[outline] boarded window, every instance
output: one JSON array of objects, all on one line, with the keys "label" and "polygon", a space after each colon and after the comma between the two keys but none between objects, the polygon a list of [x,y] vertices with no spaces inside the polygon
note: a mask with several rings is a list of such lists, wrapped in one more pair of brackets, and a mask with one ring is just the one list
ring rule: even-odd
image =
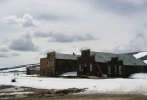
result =
[{"label": "boarded window", "polygon": [[139,70],[136,72],[143,72],[143,67],[140,66],[139,65],[137,69]]},{"label": "boarded window", "polygon": [[120,64],[119,69],[119,75],[122,75],[122,66]]},{"label": "boarded window", "polygon": [[53,65],[54,67],[54,61],[50,60],[49,62],[48,60],[48,65],[52,67]]},{"label": "boarded window", "polygon": [[90,64],[90,71],[92,71],[92,64]]},{"label": "boarded window", "polygon": [[81,71],[81,65],[79,65],[79,71]]},{"label": "boarded window", "polygon": [[108,74],[111,74],[111,66],[108,66]]}]

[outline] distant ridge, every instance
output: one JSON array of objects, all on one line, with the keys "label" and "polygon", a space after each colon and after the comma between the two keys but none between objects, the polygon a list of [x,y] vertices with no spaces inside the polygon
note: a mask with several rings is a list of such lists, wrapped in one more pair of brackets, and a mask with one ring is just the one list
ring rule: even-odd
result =
[{"label": "distant ridge", "polygon": [[129,52],[131,53],[127,53],[125,54],[133,55],[138,53],[140,52]]},{"label": "distant ridge", "polygon": [[1,68],[0,67],[0,71],[5,70],[14,69],[26,67],[36,65],[40,65],[40,63],[35,63],[37,64],[32,64],[22,65],[11,67],[7,67],[3,68],[5,67]]}]

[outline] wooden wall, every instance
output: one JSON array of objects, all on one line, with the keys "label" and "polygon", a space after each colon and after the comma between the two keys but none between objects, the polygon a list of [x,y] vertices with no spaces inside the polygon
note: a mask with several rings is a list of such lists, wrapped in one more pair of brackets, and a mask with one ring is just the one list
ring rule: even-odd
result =
[{"label": "wooden wall", "polygon": [[55,66],[56,75],[59,75],[63,73],[68,72],[77,71],[77,60],[72,60],[60,59],[56,59],[56,68]]},{"label": "wooden wall", "polygon": [[49,74],[48,67],[48,59],[46,58],[41,58],[40,61],[40,76],[47,76]]}]

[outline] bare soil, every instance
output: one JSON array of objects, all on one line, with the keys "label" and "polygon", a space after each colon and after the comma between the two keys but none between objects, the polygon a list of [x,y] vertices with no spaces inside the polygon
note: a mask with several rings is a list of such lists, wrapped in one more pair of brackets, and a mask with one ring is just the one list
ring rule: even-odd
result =
[{"label": "bare soil", "polygon": [[4,89],[14,87],[11,85],[0,85],[0,89]]},{"label": "bare soil", "polygon": [[[26,94],[10,95],[0,95],[0,100],[51,100],[49,99],[54,100],[70,100],[68,99],[73,100],[147,100],[147,96],[145,96],[141,94],[79,94],[79,92],[82,92],[86,90],[84,89],[72,88],[60,90],[53,90],[55,89],[49,90],[43,89],[27,88],[29,89],[25,89],[21,92],[33,92],[33,94],[29,93],[31,94]],[[13,87],[11,86],[0,86],[0,89],[3,89]],[[21,88],[23,88],[22,86]],[[24,88],[26,88],[25,86]]]},{"label": "bare soil", "polygon": [[87,95],[86,93],[86,95],[80,94],[81,95],[77,94],[76,95],[75,94],[71,94],[67,95],[54,97],[42,97],[36,98],[38,97],[29,97],[21,99],[19,98],[14,100],[51,100],[49,99],[54,100],[147,100],[147,96],[135,94],[127,95],[128,94],[123,95],[125,94],[91,94]]}]

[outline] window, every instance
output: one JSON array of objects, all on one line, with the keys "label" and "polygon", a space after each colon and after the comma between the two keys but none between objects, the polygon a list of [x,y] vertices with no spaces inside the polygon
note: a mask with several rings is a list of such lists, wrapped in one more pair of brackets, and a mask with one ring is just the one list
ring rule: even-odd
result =
[{"label": "window", "polygon": [[48,61],[48,65],[50,66],[54,66],[54,61],[50,61],[52,60]]},{"label": "window", "polygon": [[111,66],[108,66],[108,74],[111,74]]},{"label": "window", "polygon": [[81,71],[81,65],[79,65],[79,71]]},{"label": "window", "polygon": [[114,66],[115,70],[115,74],[117,74],[117,66],[116,65]]},{"label": "window", "polygon": [[119,69],[119,75],[122,75],[122,66],[120,64]]},{"label": "window", "polygon": [[88,67],[87,66],[86,62],[84,65],[83,63],[84,67]]},{"label": "window", "polygon": [[90,71],[92,71],[92,64],[90,64]]},{"label": "window", "polygon": [[143,72],[143,67],[139,66],[138,67],[138,71],[136,72]]}]

